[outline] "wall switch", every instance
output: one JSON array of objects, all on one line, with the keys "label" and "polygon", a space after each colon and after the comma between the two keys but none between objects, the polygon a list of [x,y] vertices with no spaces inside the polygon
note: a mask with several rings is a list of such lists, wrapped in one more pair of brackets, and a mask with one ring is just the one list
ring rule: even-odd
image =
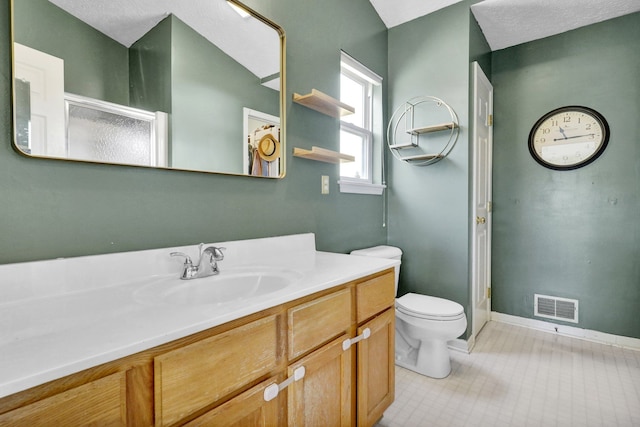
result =
[{"label": "wall switch", "polygon": [[329,176],[325,175],[322,175],[321,178],[321,194],[329,194],[330,191],[328,190],[330,189],[329,184]]}]

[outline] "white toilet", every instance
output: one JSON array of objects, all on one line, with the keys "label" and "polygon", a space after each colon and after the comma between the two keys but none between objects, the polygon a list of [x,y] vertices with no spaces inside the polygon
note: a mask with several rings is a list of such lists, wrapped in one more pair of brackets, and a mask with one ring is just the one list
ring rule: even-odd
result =
[{"label": "white toilet", "polygon": [[[396,299],[396,333],[395,348],[396,364],[424,375],[434,378],[445,378],[451,371],[450,357],[447,342],[454,339],[465,333],[467,322],[463,306],[455,302],[441,298],[412,293],[407,294]],[[352,251],[351,255],[365,256],[400,260],[403,252],[397,247],[384,245]],[[396,278],[395,283],[397,295],[399,268],[395,270]]]}]

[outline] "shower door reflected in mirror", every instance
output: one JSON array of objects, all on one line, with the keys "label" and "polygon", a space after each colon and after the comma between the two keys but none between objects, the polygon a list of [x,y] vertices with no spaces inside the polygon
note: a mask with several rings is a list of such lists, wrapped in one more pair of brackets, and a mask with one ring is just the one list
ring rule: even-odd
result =
[{"label": "shower door reflected in mirror", "polygon": [[[253,174],[247,166],[247,136],[243,112],[248,109],[262,112],[278,122],[278,132],[271,132],[277,140],[280,156],[265,163],[265,168],[254,176],[279,177],[284,175],[284,124],[283,91],[284,32],[280,27],[251,11],[248,16],[241,16],[229,4],[241,5],[235,1],[215,0],[174,1],[136,0],[136,7],[132,7],[129,0],[94,1],[78,0],[22,0],[13,2],[15,133],[14,146],[23,153],[31,156],[244,175]],[[117,129],[120,123],[133,123],[138,130],[148,127],[149,134],[157,139],[143,149]],[[165,123],[146,125],[130,117],[129,113],[167,118]],[[118,142],[97,134],[98,130],[121,136]],[[92,129],[77,128],[77,123],[92,124]],[[71,100],[81,99],[86,104],[81,108]],[[100,114],[91,107],[87,110],[86,105],[100,105]],[[120,153],[121,148],[130,149],[128,154]]]}]

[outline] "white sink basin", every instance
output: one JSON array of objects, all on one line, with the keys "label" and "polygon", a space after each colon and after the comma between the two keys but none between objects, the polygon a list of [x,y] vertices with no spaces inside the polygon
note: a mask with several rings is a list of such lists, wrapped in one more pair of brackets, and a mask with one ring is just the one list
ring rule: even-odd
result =
[{"label": "white sink basin", "polygon": [[176,277],[155,279],[135,292],[134,297],[136,301],[147,304],[208,305],[220,305],[264,296],[284,289],[293,284],[302,276],[298,273],[289,271],[262,269],[237,269],[233,270],[223,270],[218,275],[188,280],[181,280]]}]

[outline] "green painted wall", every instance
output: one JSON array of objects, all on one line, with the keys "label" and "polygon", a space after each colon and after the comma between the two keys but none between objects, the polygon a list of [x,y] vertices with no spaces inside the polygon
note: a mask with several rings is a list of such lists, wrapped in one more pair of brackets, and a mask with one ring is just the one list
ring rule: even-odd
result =
[{"label": "green painted wall", "polygon": [[176,17],[171,15],[161,21],[138,40],[132,44],[129,50],[129,77],[130,81],[129,94],[131,106],[149,111],[160,111],[171,114],[172,99],[171,94],[172,70],[171,63],[172,59],[171,46],[172,22]]},{"label": "green painted wall", "polygon": [[[493,56],[493,83],[495,92],[493,254],[493,309],[498,312],[532,318],[534,293],[579,299],[580,305],[578,327],[632,337],[640,338],[640,226],[638,220],[640,209],[640,60],[640,14],[636,13],[548,38],[495,52]],[[572,171],[555,171],[542,167],[532,159],[527,148],[528,133],[537,119],[550,110],[567,105],[584,105],[600,111],[609,122],[611,133],[609,146],[600,158],[586,167]]]},{"label": "green painted wall", "polygon": [[[469,0],[387,31],[367,0],[311,2],[292,0],[250,1],[246,3],[282,25],[287,33],[287,176],[279,181],[196,173],[30,159],[22,157],[11,149],[10,66],[8,53],[0,56],[0,92],[5,108],[0,108],[0,263],[121,251],[315,231],[319,249],[342,252],[387,241],[404,249],[401,292],[416,291],[460,301],[469,314],[469,268],[469,61],[478,59],[493,81],[495,92],[493,254],[493,310],[518,316],[532,317],[534,292],[580,299],[580,327],[640,338],[640,264],[640,230],[636,219],[639,206],[640,65],[640,14],[636,14],[486,55],[488,50],[469,14]],[[383,208],[382,197],[337,193],[338,167],[291,157],[292,146],[338,148],[338,122],[291,102],[291,94],[317,88],[336,97],[339,92],[339,49],[343,49],[385,78],[383,94],[389,112],[410,97],[425,94],[437,96],[451,104],[459,116],[462,127],[458,143],[447,159],[429,167],[414,167],[391,158],[388,162],[388,230],[382,226]],[[531,159],[525,143],[531,126],[544,112],[566,104],[588,105],[605,114],[613,131],[610,145],[602,157],[587,167],[569,172],[557,172],[541,167]],[[9,53],[8,0],[0,0],[0,52]],[[320,196],[320,175],[331,176],[331,195]]]},{"label": "green painted wall", "polygon": [[230,173],[243,173],[243,146],[246,141],[243,128],[243,106],[252,109],[276,116],[280,116],[279,107],[279,92],[261,85],[259,78],[218,48],[201,36],[175,17],[172,23],[172,147],[172,167],[202,170],[213,170]]},{"label": "green painted wall", "polygon": [[204,38],[175,16],[170,15],[146,34],[132,46],[130,55],[131,97],[133,105],[153,111],[171,112],[170,131],[170,167],[195,170],[214,170],[220,172],[242,174],[243,170],[243,106],[279,117],[279,93],[260,84],[260,80],[242,65]]},{"label": "green painted wall", "polygon": [[[128,49],[52,4],[46,0],[18,0],[13,2],[15,10],[15,41],[64,60],[65,72],[65,91],[76,94],[125,105],[129,104]],[[5,34],[9,29],[9,25],[2,27]]]},{"label": "green painted wall", "polygon": [[462,304],[470,319],[469,292],[470,257],[469,242],[470,153],[468,141],[469,109],[470,2],[465,1],[389,30],[389,114],[408,99],[416,96],[427,95],[438,97],[451,106],[459,117],[460,131],[458,141],[448,157],[432,165],[419,167],[394,159],[389,160],[389,221],[388,240],[390,244],[398,246],[404,251],[400,281],[400,293],[416,292],[451,299]]},{"label": "green painted wall", "polygon": [[[120,166],[89,164],[27,158],[16,153],[11,146],[9,0],[0,0],[0,98],[4,106],[0,110],[0,263],[4,263],[145,249],[212,241],[261,237],[315,231],[318,249],[338,252],[385,243],[387,230],[382,227],[382,198],[377,196],[340,194],[337,188],[338,166],[291,157],[292,147],[310,148],[313,144],[335,150],[338,146],[338,121],[291,102],[293,92],[306,93],[315,87],[334,96],[338,95],[340,49],[344,49],[384,78],[387,74],[387,30],[368,0],[309,2],[294,0],[251,1],[246,3],[286,28],[287,44],[287,176],[281,180],[275,180]],[[331,195],[320,196],[320,175],[330,175]]]}]

